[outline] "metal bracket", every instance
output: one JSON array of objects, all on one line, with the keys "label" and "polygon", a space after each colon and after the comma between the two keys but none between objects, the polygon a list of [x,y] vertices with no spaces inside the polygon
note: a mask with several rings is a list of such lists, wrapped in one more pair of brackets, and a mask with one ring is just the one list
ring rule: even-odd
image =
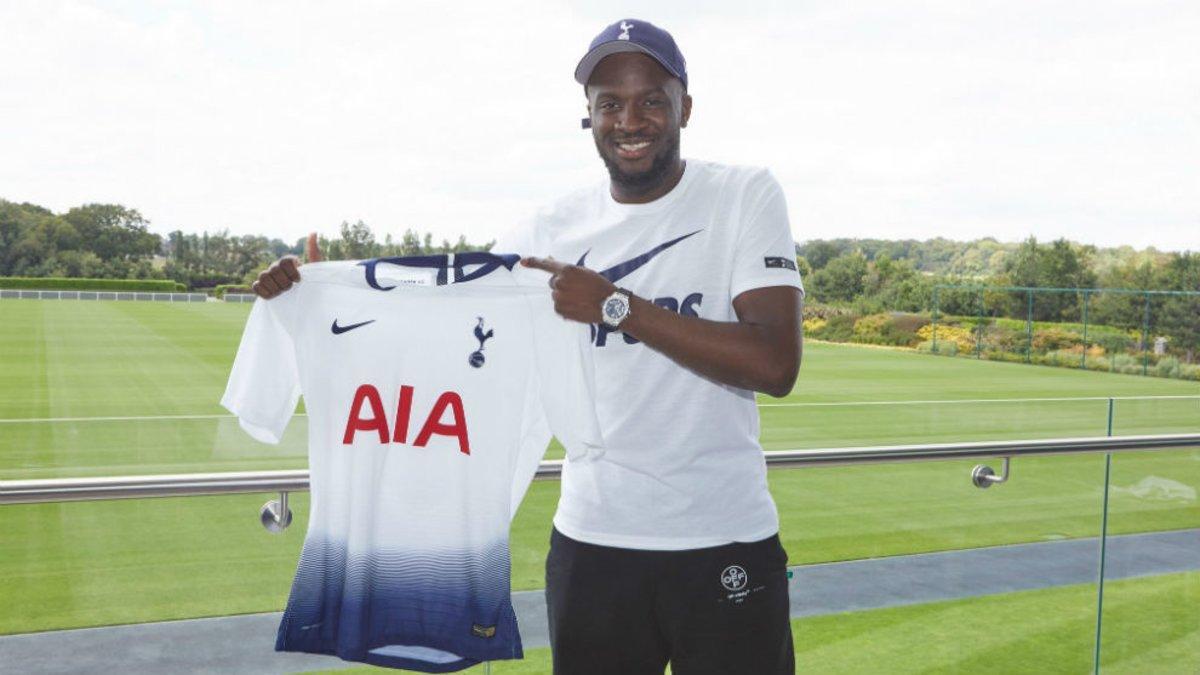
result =
[{"label": "metal bracket", "polygon": [[278,500],[272,500],[265,503],[260,511],[260,521],[265,529],[273,533],[280,533],[292,523],[292,513],[288,505],[288,491],[280,491]]},{"label": "metal bracket", "polygon": [[997,477],[992,468],[986,465],[976,465],[973,469],[971,474],[972,482],[976,487],[986,489],[992,485],[1007,482],[1010,476],[1010,457],[1002,457],[1002,475]]}]

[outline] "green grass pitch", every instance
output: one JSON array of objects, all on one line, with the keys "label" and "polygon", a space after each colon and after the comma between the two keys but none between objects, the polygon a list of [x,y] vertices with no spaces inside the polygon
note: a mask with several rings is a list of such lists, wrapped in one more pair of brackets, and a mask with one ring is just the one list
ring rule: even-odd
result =
[{"label": "green grass pitch", "polygon": [[[3,300],[0,311],[0,479],[299,468],[305,466],[303,417],[293,423],[282,446],[265,446],[248,439],[217,404],[249,309],[247,305]],[[307,495],[295,495],[296,523],[284,535],[269,535],[257,523],[257,509],[270,495],[236,496],[10,506],[0,508],[0,633],[275,610],[284,602],[306,523]],[[885,349],[809,344],[797,389],[785,399],[762,399],[762,444],[769,449],[1105,435],[1108,397],[1198,395],[1200,386],[1192,382],[936,357]],[[1017,459],[1010,483],[984,491],[969,485],[970,462],[936,462],[772,471],[769,481],[782,517],[782,534],[793,565],[1084,536],[1099,534],[1104,475],[1102,455]],[[1038,623],[1085,621],[1086,590],[1050,590],[796,621],[798,661],[814,667],[832,657],[828,651],[810,654],[805,645],[832,644],[884,653],[920,627],[934,635],[963,627],[963,616],[971,616],[994,649]],[[1166,479],[1200,491],[1200,450],[1114,456],[1109,525],[1111,533],[1200,527],[1200,503],[1160,498],[1135,488],[1148,478]],[[513,526],[513,582],[516,589],[539,588],[557,482],[534,484]],[[1200,431],[1200,399],[1117,400],[1113,422],[1115,434]],[[1149,612],[1151,598],[1174,607],[1197,594],[1197,575],[1121,581],[1130,617]],[[1200,628],[1195,610],[1179,619],[1184,628],[1174,643],[1128,652],[1129,664],[1166,657],[1181,645],[1200,649]],[[943,669],[987,670],[982,648],[945,657]],[[1007,611],[1022,631],[986,623],[984,616]],[[1072,592],[1081,597],[1079,613],[1053,613]],[[899,661],[878,669],[905,673],[921,664]],[[1058,654],[1055,640],[1038,640],[1039,647]]]}]

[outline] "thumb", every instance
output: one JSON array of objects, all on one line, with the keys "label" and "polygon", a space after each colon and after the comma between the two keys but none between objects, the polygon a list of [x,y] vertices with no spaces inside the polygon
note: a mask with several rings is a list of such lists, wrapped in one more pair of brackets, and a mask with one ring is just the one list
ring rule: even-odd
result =
[{"label": "thumb", "polygon": [[320,262],[324,259],[319,247],[317,233],[313,232],[308,235],[305,247],[305,256],[308,263]]}]

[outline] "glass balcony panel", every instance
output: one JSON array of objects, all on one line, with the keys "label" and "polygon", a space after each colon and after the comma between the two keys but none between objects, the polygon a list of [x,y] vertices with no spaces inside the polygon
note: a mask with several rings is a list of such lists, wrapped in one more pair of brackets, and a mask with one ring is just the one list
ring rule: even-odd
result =
[{"label": "glass balcony panel", "polygon": [[969,477],[974,462],[953,461],[776,470],[768,477],[782,517],[782,534],[795,572],[792,593],[798,672],[1045,672],[1049,663],[1057,673],[1091,670],[1095,629],[1104,458],[1098,455],[1021,457],[1013,462],[1010,481],[984,490],[972,486]]},{"label": "glass balcony panel", "polygon": [[1200,672],[1200,447],[1175,451],[1114,454],[1111,467],[1101,635],[1101,668],[1104,673]]},{"label": "glass balcony panel", "polygon": [[0,634],[272,611],[283,608],[307,525],[308,493],[292,493],[293,525],[280,535],[266,533],[256,516],[261,505],[278,495],[264,494],[10,505],[0,508]]}]

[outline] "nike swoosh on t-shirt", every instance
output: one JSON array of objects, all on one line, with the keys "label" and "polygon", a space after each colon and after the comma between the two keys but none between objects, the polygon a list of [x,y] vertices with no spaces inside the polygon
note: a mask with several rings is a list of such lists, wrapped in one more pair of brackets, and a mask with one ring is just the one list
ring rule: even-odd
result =
[{"label": "nike swoosh on t-shirt", "polygon": [[354,324],[343,326],[339,326],[336,319],[334,319],[331,329],[332,333],[336,335],[341,334],[354,329],[374,322],[376,320],[370,320]]},{"label": "nike swoosh on t-shirt", "polygon": [[[643,266],[660,253],[681,241],[701,231],[697,230],[661,244],[642,254],[601,271],[598,273],[609,281],[615,283]],[[580,257],[577,266],[583,266],[590,249]]]}]

